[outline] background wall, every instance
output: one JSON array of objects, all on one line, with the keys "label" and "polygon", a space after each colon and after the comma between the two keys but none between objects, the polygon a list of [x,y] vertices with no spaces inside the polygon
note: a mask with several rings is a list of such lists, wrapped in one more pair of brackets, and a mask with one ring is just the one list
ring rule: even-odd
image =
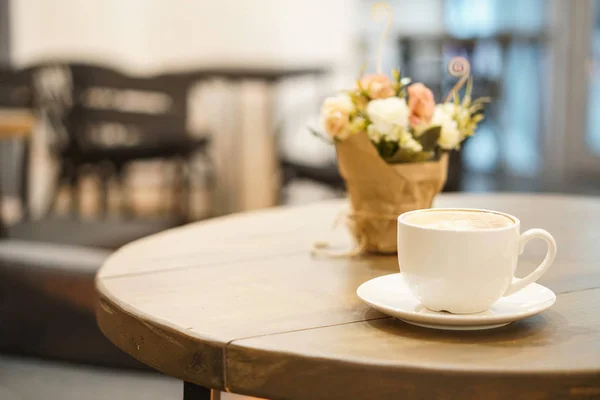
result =
[{"label": "background wall", "polygon": [[56,0],[51,2],[43,0],[20,0],[12,2],[11,15],[14,25],[11,41],[14,62],[18,65],[26,65],[45,58],[62,58],[115,63],[123,68],[149,73],[164,69],[182,69],[209,65],[300,66],[319,64],[343,65],[351,52],[355,1],[335,0],[324,2],[317,0],[255,0],[248,2],[233,0],[206,1],[164,0],[110,0],[96,1]]}]

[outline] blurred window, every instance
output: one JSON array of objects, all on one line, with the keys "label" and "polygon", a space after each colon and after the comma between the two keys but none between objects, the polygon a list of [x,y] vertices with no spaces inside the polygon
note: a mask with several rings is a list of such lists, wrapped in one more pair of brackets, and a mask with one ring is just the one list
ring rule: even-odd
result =
[{"label": "blurred window", "polygon": [[593,153],[600,156],[600,0],[593,0],[594,11],[593,26],[591,33],[589,68],[589,94],[587,132],[587,142]]},{"label": "blurred window", "polygon": [[[444,5],[444,19],[446,28],[451,36],[462,39],[467,45],[461,54],[446,54],[444,59],[459,55],[467,56],[472,63],[475,82],[482,80],[488,83],[488,87],[497,88],[497,93],[482,93],[493,97],[493,103],[487,109],[485,122],[481,124],[475,136],[465,143],[463,156],[466,169],[471,171],[488,173],[502,170],[511,175],[534,176],[539,172],[541,155],[539,142],[544,97],[543,92],[545,76],[544,55],[544,35],[549,3],[542,0],[445,0]],[[462,49],[454,49],[455,53],[460,53]]]}]

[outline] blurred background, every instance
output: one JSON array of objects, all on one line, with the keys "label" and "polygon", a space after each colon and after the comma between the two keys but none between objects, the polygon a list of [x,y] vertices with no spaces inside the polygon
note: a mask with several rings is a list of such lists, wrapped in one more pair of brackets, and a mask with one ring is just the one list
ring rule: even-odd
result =
[{"label": "blurred background", "polygon": [[[192,221],[281,204],[300,204],[344,195],[344,185],[336,169],[334,149],[310,135],[306,126],[316,126],[322,98],[353,84],[362,67],[374,72],[377,41],[383,26],[370,18],[371,0],[246,0],[101,0],[0,0],[0,302],[0,398],[19,398],[78,398],[98,384],[99,398],[130,398],[136,382],[149,392],[141,398],[180,398],[181,383],[145,372],[131,372],[142,367],[108,343],[95,326],[93,314],[93,274],[112,250],[138,238]],[[455,82],[445,71],[450,58],[463,55],[471,62],[475,96],[492,96],[485,120],[459,153],[453,154],[446,191],[539,191],[593,195],[600,193],[600,0],[391,0],[395,21],[383,51],[385,72],[396,68],[433,89],[439,102]],[[75,368],[64,361],[85,364]]]}]

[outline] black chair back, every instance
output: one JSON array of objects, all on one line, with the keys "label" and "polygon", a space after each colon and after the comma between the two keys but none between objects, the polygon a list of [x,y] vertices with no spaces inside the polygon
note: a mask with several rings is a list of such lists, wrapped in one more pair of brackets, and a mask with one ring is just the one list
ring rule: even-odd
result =
[{"label": "black chair back", "polygon": [[0,108],[32,108],[32,99],[30,87],[30,75],[28,70],[18,70],[5,66],[0,66]]},{"label": "black chair back", "polygon": [[143,77],[133,77],[122,72],[105,67],[82,64],[49,64],[36,67],[34,75],[34,81],[36,104],[45,111],[55,132],[62,136],[63,150],[70,154],[94,150],[107,150],[111,148],[131,148],[142,145],[150,146],[179,139],[186,134],[187,112],[187,92],[190,81],[183,76],[171,75]]},{"label": "black chair back", "polygon": [[147,145],[167,142],[185,134],[187,118],[187,80],[174,76],[133,77],[117,71],[102,67],[83,65],[70,65],[74,103],[69,118],[69,129],[83,147],[134,147],[142,144]]}]

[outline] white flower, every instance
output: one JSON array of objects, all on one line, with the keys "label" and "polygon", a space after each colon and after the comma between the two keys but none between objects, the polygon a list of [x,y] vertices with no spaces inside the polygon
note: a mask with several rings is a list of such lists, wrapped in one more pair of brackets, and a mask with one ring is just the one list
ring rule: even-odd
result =
[{"label": "white flower", "polygon": [[371,141],[377,144],[382,140],[390,142],[397,142],[401,148],[416,152],[419,152],[423,150],[422,145],[412,137],[412,135],[406,130],[399,127],[394,127],[391,132],[387,134],[383,134],[377,130],[375,126],[372,124],[367,127],[367,134]]},{"label": "white flower", "polygon": [[401,148],[409,150],[415,152],[421,152],[423,149],[422,145],[412,137],[412,136],[409,132],[405,131],[404,132],[399,139],[399,144]]},{"label": "white flower", "polygon": [[436,105],[432,120],[431,125],[436,126],[440,126],[441,128],[440,136],[438,140],[438,144],[442,149],[449,150],[455,149],[460,143],[462,139],[455,116],[457,111],[455,104],[450,103]]},{"label": "white flower", "polygon": [[459,105],[458,106],[451,102],[448,102],[438,105],[447,114],[453,117],[454,119],[459,120],[464,119],[469,117],[469,110]]},{"label": "white flower", "polygon": [[350,123],[349,130],[351,134],[355,134],[360,132],[364,132],[367,124],[367,122],[364,117],[357,116],[352,119]]},{"label": "white flower", "polygon": [[408,125],[408,120],[410,112],[405,100],[397,97],[388,97],[390,98],[372,100],[368,103],[366,111],[376,130],[383,135],[387,135],[392,134],[393,129],[404,128]]},{"label": "white flower", "polygon": [[367,134],[370,140],[376,144],[380,142],[383,136],[380,132],[376,130],[375,126],[371,123],[367,128]]}]

